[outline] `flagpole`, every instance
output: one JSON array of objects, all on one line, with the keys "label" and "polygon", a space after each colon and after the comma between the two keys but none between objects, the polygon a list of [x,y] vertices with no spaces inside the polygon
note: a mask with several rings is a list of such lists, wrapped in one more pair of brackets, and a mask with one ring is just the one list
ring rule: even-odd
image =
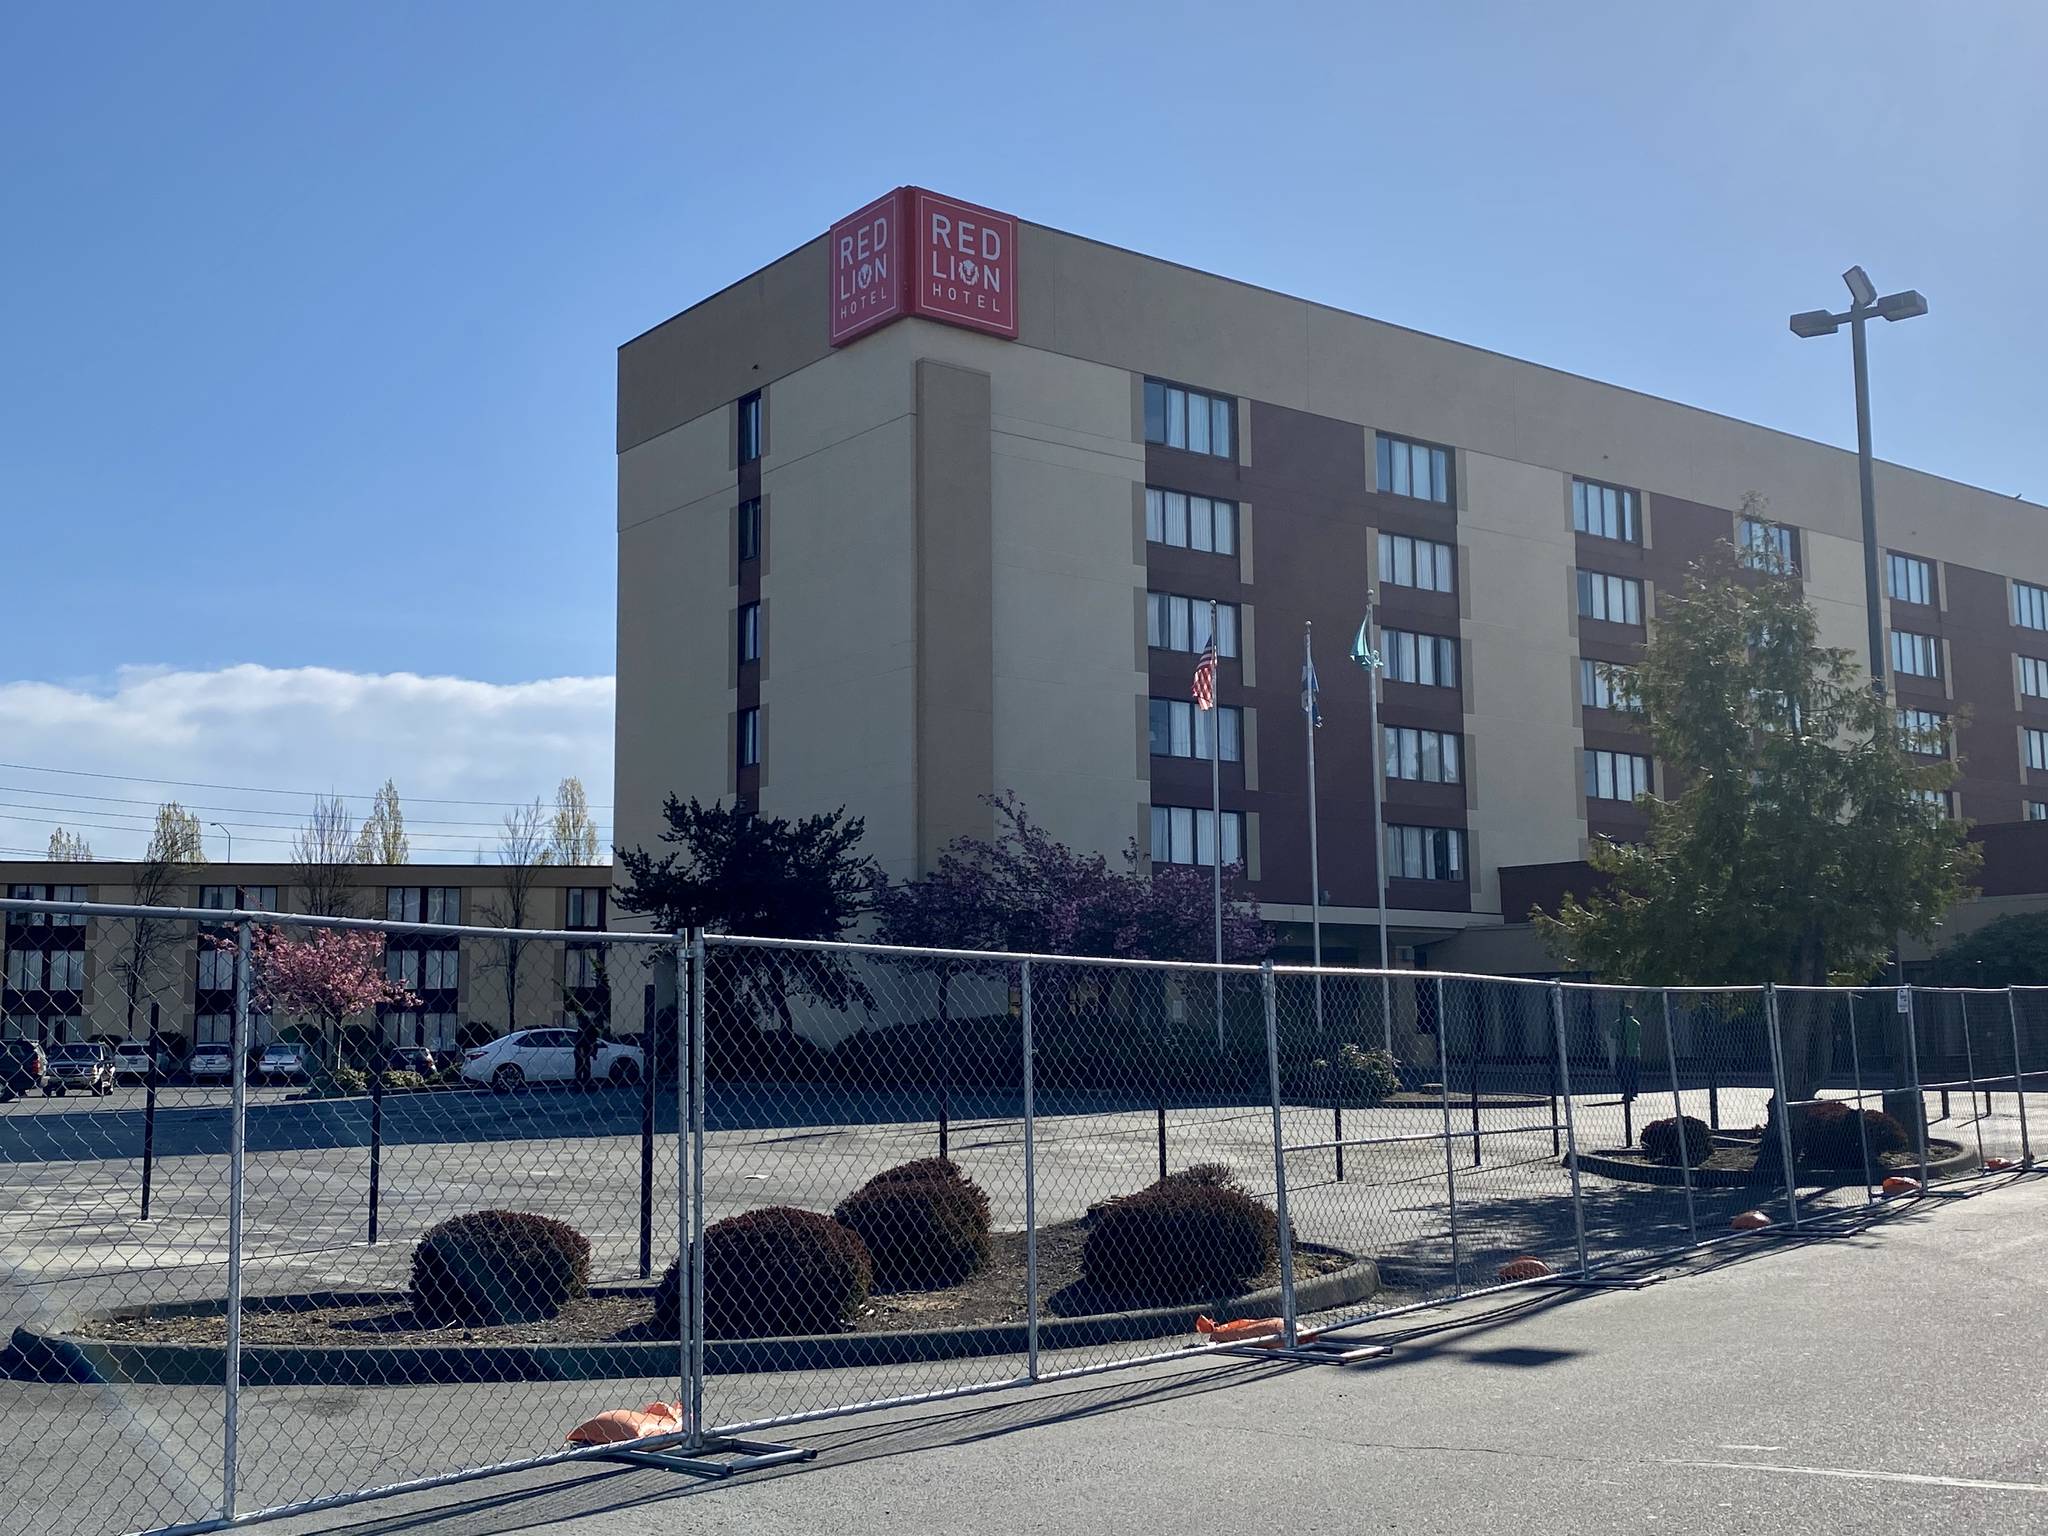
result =
[{"label": "flagpole", "polygon": [[[1222,828],[1220,798],[1220,742],[1221,730],[1220,665],[1213,683],[1211,735],[1212,801],[1212,882],[1215,961],[1219,968],[1215,974],[1216,1026],[1218,1055],[1224,1050],[1223,974],[1220,968],[1224,960],[1222,894]],[[1217,600],[1211,599],[1209,643],[1220,655]]]},{"label": "flagpole", "polygon": [[[1305,720],[1311,890],[1312,955],[1315,969],[1313,990],[1316,1042],[1328,1060],[1328,1046],[1324,1025],[1322,959],[1320,928],[1320,893],[1318,817],[1315,742],[1317,722],[1317,682],[1312,653],[1312,621],[1304,621],[1303,711]],[[1336,1178],[1341,1182],[1344,1177],[1344,1154],[1341,1098],[1333,1104]]]},{"label": "flagpole", "polygon": [[1369,589],[1363,626],[1369,649],[1377,660],[1369,668],[1369,699],[1370,763],[1373,771],[1374,844],[1384,1047],[1391,1058],[1392,1042],[1386,890],[1386,851],[1384,831],[1382,764],[1385,750],[1379,723],[1380,675],[1383,663],[1378,657],[1378,648],[1370,643],[1377,592]]}]

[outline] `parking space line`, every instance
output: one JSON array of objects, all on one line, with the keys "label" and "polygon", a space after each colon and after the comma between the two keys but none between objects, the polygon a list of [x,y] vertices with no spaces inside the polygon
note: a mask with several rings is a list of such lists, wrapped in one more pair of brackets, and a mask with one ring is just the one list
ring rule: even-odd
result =
[{"label": "parking space line", "polygon": [[1882,1470],[1818,1467],[1781,1464],[1665,1458],[1662,1465],[1717,1470],[1759,1471],[1847,1480],[1889,1482],[1962,1489],[2048,1494],[2048,1484],[2009,1482]]}]

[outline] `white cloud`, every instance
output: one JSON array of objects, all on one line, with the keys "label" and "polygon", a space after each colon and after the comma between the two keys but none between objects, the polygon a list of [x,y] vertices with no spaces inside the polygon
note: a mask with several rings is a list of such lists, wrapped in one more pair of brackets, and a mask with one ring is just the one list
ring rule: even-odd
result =
[{"label": "white cloud", "polygon": [[[595,807],[611,801],[614,683],[610,677],[566,677],[507,684],[405,673],[363,674],[316,667],[280,669],[246,663],[208,672],[128,666],[106,684],[0,683],[0,762],[143,778],[94,778],[0,766],[0,848],[41,854],[54,822],[79,830],[99,857],[130,857],[141,851],[155,800],[176,797],[204,820],[229,823],[240,859],[281,858],[313,791],[368,796],[387,776],[397,781],[416,857],[469,861],[494,844],[499,805],[426,804],[427,797],[482,801],[551,800],[561,777],[580,776]],[[290,794],[174,787],[163,780],[294,791]],[[609,809],[593,809],[602,837],[609,839]],[[221,858],[225,839],[209,828],[209,852]],[[360,815],[368,799],[349,802]]]}]

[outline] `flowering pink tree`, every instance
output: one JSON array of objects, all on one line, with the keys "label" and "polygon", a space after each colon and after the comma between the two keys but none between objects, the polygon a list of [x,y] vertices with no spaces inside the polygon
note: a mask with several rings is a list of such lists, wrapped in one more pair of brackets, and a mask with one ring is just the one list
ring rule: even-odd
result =
[{"label": "flowering pink tree", "polygon": [[276,927],[256,927],[251,934],[251,982],[253,999],[266,1010],[321,1022],[324,1062],[333,1063],[339,1027],[348,1019],[386,1005],[418,1008],[418,999],[387,977],[384,957],[385,937],[375,931],[318,929],[292,936]]}]

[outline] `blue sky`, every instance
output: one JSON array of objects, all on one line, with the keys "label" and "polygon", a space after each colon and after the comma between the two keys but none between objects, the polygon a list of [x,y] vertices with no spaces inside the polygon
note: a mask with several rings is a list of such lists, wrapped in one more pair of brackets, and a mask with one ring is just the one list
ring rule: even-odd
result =
[{"label": "blue sky", "polygon": [[[1796,342],[1785,314],[1843,300],[1838,272],[1860,260],[1883,287],[1921,287],[1933,315],[1878,335],[1874,395],[1881,454],[1992,488],[2048,500],[2037,363],[2048,306],[2025,303],[2048,248],[2048,100],[2038,87],[2048,9],[2033,5],[1140,5],[33,5],[0,9],[0,525],[0,686],[33,682],[105,702],[142,668],[206,675],[231,666],[444,675],[495,685],[612,672],[614,347],[817,232],[891,185],[914,181],[1105,240],[1834,442],[1852,441],[1846,342]],[[121,765],[119,737],[80,739],[16,712],[17,753]],[[410,738],[363,757],[361,773],[426,773]],[[301,771],[286,754],[265,770],[301,785],[339,771],[313,745]],[[517,771],[600,777],[591,752]],[[434,783],[481,782],[442,763]]]}]

